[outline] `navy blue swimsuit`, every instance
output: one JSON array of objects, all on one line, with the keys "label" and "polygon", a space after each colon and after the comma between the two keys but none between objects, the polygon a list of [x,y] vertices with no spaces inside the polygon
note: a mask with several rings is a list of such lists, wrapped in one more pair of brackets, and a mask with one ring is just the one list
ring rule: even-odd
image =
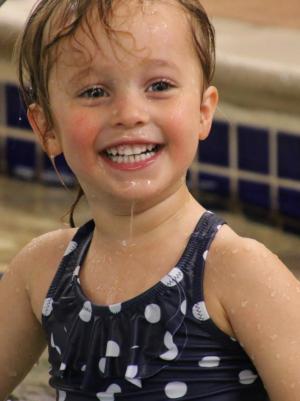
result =
[{"label": "navy blue swimsuit", "polygon": [[238,342],[221,331],[210,318],[205,305],[203,293],[203,272],[210,245],[224,221],[210,212],[205,212],[190,237],[184,252],[175,267],[154,286],[134,298],[119,304],[103,306],[93,304],[85,295],[80,286],[80,269],[92,239],[94,225],[93,220],[80,227],[68,247],[47,295],[43,308],[42,322],[48,338],[50,370],[50,385],[57,389],[57,401],[142,401],[182,400],[205,401],[268,401],[268,396],[254,366]]}]

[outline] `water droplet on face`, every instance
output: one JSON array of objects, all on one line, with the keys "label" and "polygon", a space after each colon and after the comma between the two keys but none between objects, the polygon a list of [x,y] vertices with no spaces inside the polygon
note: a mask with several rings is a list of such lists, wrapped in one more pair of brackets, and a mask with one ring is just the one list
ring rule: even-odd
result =
[{"label": "water droplet on face", "polygon": [[276,334],[274,334],[270,336],[270,338],[273,342],[274,341],[278,338],[278,335]]},{"label": "water droplet on face", "polygon": [[243,308],[244,308],[248,305],[249,301],[242,301],[241,305],[242,307]]}]

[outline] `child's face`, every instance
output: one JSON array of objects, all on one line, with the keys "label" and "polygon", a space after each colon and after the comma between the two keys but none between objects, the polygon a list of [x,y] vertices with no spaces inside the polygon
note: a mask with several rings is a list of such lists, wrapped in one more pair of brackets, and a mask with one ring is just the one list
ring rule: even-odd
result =
[{"label": "child's face", "polygon": [[[217,98],[216,89],[208,88],[201,103],[203,84],[201,66],[193,45],[188,18],[173,0],[151,2],[142,8],[137,1],[126,1],[115,10],[112,25],[114,29],[126,32],[117,36],[118,44],[112,43],[107,37],[96,16],[90,21],[97,43],[80,29],[72,43],[68,40],[61,44],[59,58],[50,75],[49,88],[51,109],[54,122],[52,146],[56,153],[63,152],[68,163],[79,180],[86,195],[105,194],[109,197],[124,199],[140,199],[174,192],[182,185],[186,172],[193,160],[199,140],[207,136]],[[145,156],[132,156],[145,152],[149,148]]]}]

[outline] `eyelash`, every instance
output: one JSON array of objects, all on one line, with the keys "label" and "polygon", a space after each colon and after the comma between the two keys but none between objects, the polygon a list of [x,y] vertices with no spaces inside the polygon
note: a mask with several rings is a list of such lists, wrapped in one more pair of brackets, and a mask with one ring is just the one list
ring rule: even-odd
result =
[{"label": "eyelash", "polygon": [[[86,90],[79,95],[79,97],[84,98],[97,98],[108,97],[106,96],[98,96],[100,91],[103,93],[101,94],[105,93],[105,91],[102,87],[98,87],[96,86]],[[152,87],[155,85],[163,85],[165,86],[163,90],[155,91],[149,91],[152,92],[163,92],[168,91],[173,88],[175,87],[172,83],[167,80],[162,80],[164,79],[156,81],[154,83],[149,86]],[[94,95],[97,94],[97,96]]]}]

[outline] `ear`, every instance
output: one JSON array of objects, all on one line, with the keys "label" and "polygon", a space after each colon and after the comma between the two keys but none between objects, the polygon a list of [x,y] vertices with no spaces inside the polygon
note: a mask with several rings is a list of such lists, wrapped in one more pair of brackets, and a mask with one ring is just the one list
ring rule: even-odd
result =
[{"label": "ear", "polygon": [[55,129],[50,128],[44,112],[40,105],[34,103],[29,106],[27,112],[27,116],[30,124],[34,132],[37,137],[39,142],[43,149],[49,156],[55,157],[62,153],[62,148],[58,137],[54,130]]},{"label": "ear", "polygon": [[200,108],[201,118],[200,123],[200,127],[199,140],[203,140],[207,138],[210,132],[216,107],[217,107],[219,98],[218,91],[215,86],[209,86],[203,94],[202,102]]}]

